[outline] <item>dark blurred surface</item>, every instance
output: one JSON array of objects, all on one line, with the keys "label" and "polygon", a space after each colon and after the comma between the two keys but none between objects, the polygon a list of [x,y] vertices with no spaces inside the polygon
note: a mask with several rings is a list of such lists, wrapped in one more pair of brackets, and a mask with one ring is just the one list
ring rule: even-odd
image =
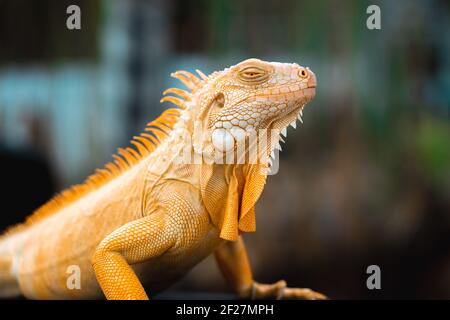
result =
[{"label": "dark blurred surface", "polygon": [[[279,173],[270,177],[257,209],[257,233],[245,235],[256,279],[262,282],[272,282],[284,277],[290,286],[311,287],[338,299],[450,298],[450,39],[450,6],[448,1],[357,1],[277,1],[180,1],[29,1],[7,0],[0,2],[0,132],[3,204],[0,220],[1,228],[20,221],[54,192],[79,181],[108,160],[116,148],[123,145],[166,107],[158,104],[162,90],[177,83],[168,74],[176,69],[201,70],[208,73],[251,57],[274,61],[295,62],[310,67],[318,77],[317,98],[306,107],[303,126],[290,132],[282,153]],[[212,258],[208,258],[160,298],[195,296],[191,292],[212,292],[211,297],[221,297],[228,290]],[[79,4],[82,14],[82,30],[71,31],[65,27],[65,8],[70,4]],[[371,263],[381,267],[381,290],[368,290],[366,269]],[[372,3],[381,7],[381,30],[368,30],[366,9]]]},{"label": "dark blurred surface", "polygon": [[7,193],[2,196],[2,213],[1,217],[2,229],[24,219],[27,215],[51,197],[55,191],[54,181],[48,164],[43,158],[30,150],[11,150],[2,148],[0,151],[0,168],[2,168],[1,186],[1,190]]}]

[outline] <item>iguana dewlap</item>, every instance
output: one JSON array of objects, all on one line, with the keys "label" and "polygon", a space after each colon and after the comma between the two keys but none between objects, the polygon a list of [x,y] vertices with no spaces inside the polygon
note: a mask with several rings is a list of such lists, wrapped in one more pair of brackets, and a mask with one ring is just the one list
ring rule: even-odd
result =
[{"label": "iguana dewlap", "polygon": [[[132,139],[133,148],[119,149],[113,160],[82,183],[62,192],[40,208],[23,223],[8,230],[0,239],[0,296],[9,297],[21,294],[31,299],[87,299],[105,296],[109,299],[146,299],[170,285],[208,255],[214,253],[221,270],[235,292],[245,298],[277,297],[320,298],[324,296],[308,289],[288,288],[283,280],[273,284],[261,284],[254,281],[243,242],[240,234],[255,231],[254,206],[264,187],[272,151],[279,146],[280,133],[285,135],[286,127],[301,118],[302,108],[315,96],[316,78],[312,71],[296,64],[280,63],[249,59],[222,71],[206,76],[198,70],[199,77],[183,70],[171,74],[187,85],[188,91],[172,88],[163,93],[179,96],[166,96],[161,100],[175,103],[179,108],[166,110],[159,118],[149,123],[144,133]],[[67,282],[73,270],[80,270],[80,286],[75,288]]]}]

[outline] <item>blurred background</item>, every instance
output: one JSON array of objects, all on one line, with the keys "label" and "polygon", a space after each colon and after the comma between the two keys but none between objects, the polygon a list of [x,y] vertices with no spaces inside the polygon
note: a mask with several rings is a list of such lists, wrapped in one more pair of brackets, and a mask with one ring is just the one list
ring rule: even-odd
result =
[{"label": "blurred background", "polygon": [[[337,299],[450,298],[450,2],[442,0],[363,1],[359,0],[279,1],[216,0],[212,1],[158,0],[150,1],[76,0],[0,0],[0,165],[2,192],[0,229],[20,221],[57,191],[81,180],[108,160],[117,147],[127,145],[130,138],[167,107],[158,103],[164,88],[180,85],[168,75],[178,69],[212,72],[252,57],[273,61],[294,62],[310,67],[318,77],[317,97],[306,107],[303,126],[291,132],[281,154],[279,174],[269,177],[267,186],[257,206],[257,233],[245,235],[256,279],[261,282],[272,282],[282,278],[291,286],[310,287]],[[160,297],[231,297],[212,256]],[[73,3],[81,7],[81,30],[68,30],[66,8]],[[381,30],[368,30],[366,9],[372,3],[381,7]],[[368,290],[366,268],[373,264],[381,267],[381,290]]]}]

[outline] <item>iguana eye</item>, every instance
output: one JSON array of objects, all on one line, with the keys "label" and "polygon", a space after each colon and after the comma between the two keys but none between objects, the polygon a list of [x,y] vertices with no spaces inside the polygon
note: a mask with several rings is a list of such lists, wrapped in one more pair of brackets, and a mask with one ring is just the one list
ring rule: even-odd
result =
[{"label": "iguana eye", "polygon": [[240,80],[247,83],[260,83],[264,81],[268,78],[268,73],[266,70],[256,67],[248,67],[241,70],[238,75]]}]

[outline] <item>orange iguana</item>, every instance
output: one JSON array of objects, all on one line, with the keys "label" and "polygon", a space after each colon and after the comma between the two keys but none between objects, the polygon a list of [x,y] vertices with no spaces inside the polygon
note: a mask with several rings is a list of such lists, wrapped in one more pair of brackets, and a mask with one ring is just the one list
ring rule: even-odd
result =
[{"label": "orange iguana", "polygon": [[[178,108],[165,110],[160,117],[148,124],[144,133],[132,139],[133,148],[120,148],[113,161],[92,175],[83,183],[62,192],[40,208],[23,223],[8,230],[0,239],[0,297],[10,297],[20,295],[34,299],[86,299],[102,297],[102,293],[109,299],[147,299],[146,288],[151,296],[172,284],[206,256],[213,253],[223,274],[235,292],[242,298],[296,298],[319,299],[325,296],[308,289],[288,288],[283,280],[272,284],[262,284],[254,281],[241,233],[255,231],[254,206],[264,187],[272,151],[279,146],[279,140],[289,124],[294,126],[298,117],[301,121],[302,107],[315,96],[316,79],[313,72],[296,64],[266,62],[256,59],[250,59],[208,76],[197,70],[198,77],[186,71],[177,71],[171,75],[188,87],[189,91],[173,88],[164,91],[178,96],[165,96],[161,101],[173,102]],[[80,272],[80,286],[74,289],[67,286],[68,271],[75,266]],[[238,153],[239,145],[244,145],[244,152]]]}]

